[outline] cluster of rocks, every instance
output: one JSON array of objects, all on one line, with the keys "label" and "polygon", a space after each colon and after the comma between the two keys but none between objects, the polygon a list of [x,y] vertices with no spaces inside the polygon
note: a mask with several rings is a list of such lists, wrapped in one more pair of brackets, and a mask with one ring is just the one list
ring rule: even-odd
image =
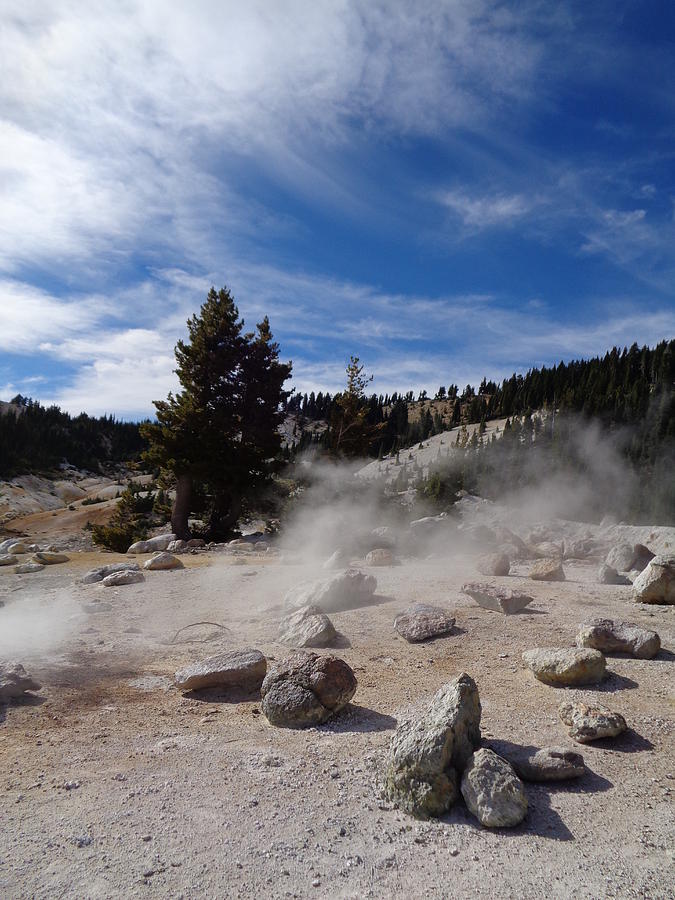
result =
[{"label": "cluster of rocks", "polygon": [[15,661],[4,661],[0,660],[0,702],[5,702],[14,699],[21,698],[26,692],[39,691],[42,685],[32,677],[25,669],[23,665]]},{"label": "cluster of rocks", "polygon": [[[69,557],[65,554],[57,551],[50,547],[41,549],[39,545],[32,543],[26,543],[23,539],[11,538],[0,543],[0,566],[14,566],[14,574],[29,574],[43,571],[46,566],[69,562]],[[28,562],[20,562],[19,557],[29,554],[33,554]]]}]

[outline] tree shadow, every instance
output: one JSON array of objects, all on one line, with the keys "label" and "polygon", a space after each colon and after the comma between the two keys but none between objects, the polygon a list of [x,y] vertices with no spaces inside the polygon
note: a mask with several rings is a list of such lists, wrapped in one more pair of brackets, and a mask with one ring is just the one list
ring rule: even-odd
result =
[{"label": "tree shadow", "polygon": [[348,704],[341,712],[318,727],[319,730],[332,733],[370,733],[394,730],[397,725],[397,721],[394,717],[360,705]]}]

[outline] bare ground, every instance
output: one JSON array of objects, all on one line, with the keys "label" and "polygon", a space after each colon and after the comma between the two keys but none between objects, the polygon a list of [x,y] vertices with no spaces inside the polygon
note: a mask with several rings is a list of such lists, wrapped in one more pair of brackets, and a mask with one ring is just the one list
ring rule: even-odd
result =
[{"label": "bare ground", "polygon": [[[227,648],[256,647],[272,658],[287,652],[275,639],[282,593],[308,574],[300,567],[253,559],[241,567],[216,554],[187,557],[185,571],[148,573],[147,583],[115,589],[73,584],[79,573],[116,555],[83,553],[34,577],[0,573],[0,595],[9,606],[38,597],[46,610],[66,593],[82,614],[69,622],[69,638],[50,653],[35,653],[22,659],[44,686],[39,698],[1,709],[0,895],[4,897],[408,897],[573,898],[673,896],[673,609],[633,604],[630,588],[593,584],[597,564],[565,562],[568,581],[561,585],[525,581],[525,566],[500,582],[527,589],[537,599],[524,613],[507,618],[476,607],[457,590],[476,571],[428,561],[371,571],[378,577],[378,603],[332,616],[347,645],[337,651],[354,669],[360,684],[351,707],[323,727],[298,732],[272,728],[261,713],[259,697],[182,696],[171,687],[169,677],[180,665]],[[516,828],[490,831],[479,826],[460,802],[441,821],[419,822],[380,802],[376,784],[377,767],[402,710],[431,696],[440,685],[465,670],[477,680],[483,708],[484,741],[504,753],[509,745],[564,745],[583,751],[589,772],[577,782],[527,787],[530,807],[525,823]],[[610,677],[596,690],[555,690],[536,681],[520,664],[520,652],[534,646],[571,646],[580,621],[600,615],[637,622],[660,632],[664,648],[655,660],[609,659]],[[600,701],[623,713],[631,730],[619,739],[578,747],[568,737],[555,712],[560,701],[569,696]],[[456,610],[458,633],[423,645],[408,645],[391,627],[396,611],[419,599]],[[209,626],[176,630],[200,619],[227,625],[228,632]]]}]

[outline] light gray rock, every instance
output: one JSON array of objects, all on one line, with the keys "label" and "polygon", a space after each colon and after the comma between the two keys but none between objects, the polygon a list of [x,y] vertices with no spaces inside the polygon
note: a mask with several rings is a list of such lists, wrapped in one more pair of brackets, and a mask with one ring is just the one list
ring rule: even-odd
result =
[{"label": "light gray rock", "polygon": [[182,691],[201,690],[215,687],[240,688],[252,691],[260,688],[267,671],[267,661],[260,651],[253,649],[225,652],[190,665],[176,672],[174,678],[174,684]]},{"label": "light gray rock", "polygon": [[158,551],[165,551],[173,541],[177,540],[177,536],[171,532],[153,537],[147,540],[136,542],[129,547],[126,553],[137,554],[141,554],[150,553]]},{"label": "light gray rock", "polygon": [[263,713],[273,726],[291,728],[302,728],[320,724],[344,708],[353,697],[357,687],[357,680],[351,668],[340,658],[330,655],[322,656],[302,651],[275,663],[266,676],[261,687]]},{"label": "light gray rock", "polygon": [[18,540],[9,540],[0,545],[0,554],[22,555],[27,553],[28,551],[27,545],[23,542]]},{"label": "light gray rock", "polygon": [[533,580],[541,581],[558,582],[565,581],[565,575],[561,557],[553,558],[541,558],[534,562],[529,571],[529,577]]},{"label": "light gray rock", "polygon": [[314,648],[329,647],[333,645],[337,636],[336,630],[330,620],[318,606],[307,605],[292,613],[281,620],[279,627],[279,640],[294,647],[305,648]]},{"label": "light gray rock", "polygon": [[604,678],[606,665],[604,655],[595,649],[555,648],[536,648],[522,653],[522,660],[539,681],[552,686],[571,686],[598,683]]},{"label": "light gray rock", "polygon": [[633,562],[636,555],[634,545],[625,542],[612,547],[609,551],[605,560],[606,564],[611,567],[620,572],[628,572],[633,566]]},{"label": "light gray rock", "polygon": [[349,556],[345,550],[340,548],[334,551],[334,552],[323,564],[322,568],[328,570],[340,568],[342,569],[349,563]]},{"label": "light gray rock", "polygon": [[125,571],[141,571],[138,562],[116,562],[95,568],[86,573],[79,581],[83,584],[87,584],[100,582],[106,577],[114,573]]},{"label": "light gray rock", "polygon": [[144,563],[143,568],[150,571],[184,569],[182,561],[172,554],[167,552],[161,552],[156,554]]},{"label": "light gray rock", "polygon": [[469,760],[463,774],[461,782],[461,792],[468,808],[481,824],[488,827],[512,827],[519,824],[525,817],[528,807],[524,786],[509,763],[491,750],[483,748],[476,751]]},{"label": "light gray rock", "polygon": [[102,579],[102,584],[107,587],[115,587],[144,582],[145,578],[141,571],[125,570],[111,573]]},{"label": "light gray rock", "polygon": [[547,747],[534,752],[515,752],[507,756],[509,761],[520,778],[526,781],[539,782],[565,780],[582,776],[585,772],[583,756],[577,752],[557,747]]},{"label": "light gray rock", "polygon": [[69,561],[70,558],[65,554],[56,552],[42,551],[34,554],[32,558],[33,561],[39,564],[46,565],[61,564]]},{"label": "light gray rock", "polygon": [[0,661],[0,703],[13,699],[21,697],[25,691],[37,691],[41,689],[41,684],[34,679],[29,675],[21,664],[15,661]]},{"label": "light gray rock", "polygon": [[552,541],[543,541],[534,545],[533,548],[534,555],[538,558],[545,559],[561,559],[563,555],[563,545]]},{"label": "light gray rock", "polygon": [[388,750],[383,771],[383,791],[386,797],[402,809],[418,817],[440,816],[450,808],[457,796],[457,781],[474,750],[481,745],[480,727],[481,709],[478,690],[470,675],[463,673],[457,678],[442,686],[421,714],[401,718]]},{"label": "light gray rock", "polygon": [[173,553],[182,552],[188,549],[188,542],[184,540],[176,540],[172,541],[167,545],[166,550]]},{"label": "light gray rock", "polygon": [[20,564],[15,566],[14,569],[15,574],[31,574],[43,571],[46,567],[42,564],[31,562]]},{"label": "light gray rock", "polygon": [[12,554],[5,553],[7,554],[0,554],[0,566],[6,566],[15,565],[19,562],[18,557]]},{"label": "light gray rock", "polygon": [[504,552],[497,552],[499,553],[487,554],[479,557],[476,563],[476,568],[481,574],[491,576],[505,576],[509,574],[510,568],[510,560],[508,554]]},{"label": "light gray rock", "polygon": [[376,579],[373,575],[365,574],[355,569],[350,569],[326,579],[302,584],[290,590],[286,595],[283,602],[286,607],[293,608],[309,605],[319,606],[325,613],[342,611],[366,605],[371,601],[377,585]]},{"label": "light gray rock", "polygon": [[633,583],[635,594],[635,600],[642,603],[671,605],[675,603],[675,556],[655,556],[638,576]]},{"label": "light gray rock", "polygon": [[462,592],[471,597],[477,604],[483,608],[507,614],[513,614],[524,608],[533,601],[532,597],[520,591],[484,583],[466,583],[461,587]]},{"label": "light gray rock", "polygon": [[451,632],[455,624],[455,619],[446,609],[422,603],[417,603],[410,606],[394,618],[394,629],[409,642],[414,643],[419,642]]},{"label": "light gray rock", "polygon": [[599,739],[616,736],[626,730],[626,721],[620,714],[612,711],[601,705],[589,706],[581,702],[562,702],[558,708],[559,717],[563,723],[569,727],[569,734],[576,742],[585,743]]},{"label": "light gray rock", "polygon": [[629,585],[632,583],[629,578],[622,574],[618,573],[616,569],[606,563],[602,563],[598,572],[598,581],[603,584],[616,585]]},{"label": "light gray rock", "polygon": [[605,653],[610,652],[627,653],[637,658],[652,659],[659,651],[661,646],[660,637],[656,632],[628,622],[615,622],[611,620],[598,618],[581,625],[576,640],[577,646],[594,648]]},{"label": "light gray rock", "polygon": [[371,566],[390,566],[394,564],[394,558],[390,549],[384,548],[378,548],[372,550],[366,555],[365,560],[366,565]]}]

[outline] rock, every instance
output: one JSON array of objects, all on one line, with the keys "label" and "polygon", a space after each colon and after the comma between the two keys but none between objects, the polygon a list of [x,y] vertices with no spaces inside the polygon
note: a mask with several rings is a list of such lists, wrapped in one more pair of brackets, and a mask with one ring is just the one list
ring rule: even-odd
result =
[{"label": "rock", "polygon": [[565,580],[565,576],[561,556],[554,558],[546,558],[538,559],[532,566],[529,573],[529,577],[534,580],[560,582]]},{"label": "rock", "polygon": [[611,548],[607,555],[605,560],[606,564],[621,572],[625,572],[630,570],[636,555],[633,545],[626,543],[622,543]]},{"label": "rock", "polygon": [[500,551],[499,553],[487,554],[480,557],[476,562],[476,568],[482,575],[503,576],[508,575],[510,570],[510,560],[508,554]]},{"label": "rock", "polygon": [[563,780],[582,776],[585,772],[583,756],[577,752],[557,747],[547,747],[534,752],[525,752],[509,754],[509,761],[520,778],[526,781],[539,782]]},{"label": "rock", "polygon": [[174,684],[182,691],[200,690],[215,687],[236,687],[252,691],[260,688],[267,671],[267,662],[262,653],[254,649],[246,649],[239,651],[228,651],[183,668],[174,674]]},{"label": "rock", "polygon": [[483,608],[508,614],[513,614],[524,608],[533,601],[532,597],[520,591],[498,586],[482,583],[467,583],[462,586],[462,592],[471,597],[477,604]]},{"label": "rock", "polygon": [[165,551],[173,541],[177,540],[177,536],[172,533],[159,535],[144,541],[138,541],[131,545],[126,553],[139,554],[151,553],[157,551]]},{"label": "rock", "polygon": [[[646,546],[638,543],[634,545],[634,551],[635,555],[630,568],[632,570],[637,570],[641,573],[655,556]],[[12,552],[19,552],[15,550]]]},{"label": "rock", "polygon": [[16,565],[18,562],[17,556],[10,554],[0,554],[0,566]]},{"label": "rock", "polygon": [[341,659],[332,655],[320,656],[313,653],[299,652],[274,664],[266,676],[261,687],[262,709],[269,722],[277,727],[302,728],[320,724],[345,707],[353,697],[357,686],[357,680],[351,668]]},{"label": "rock", "polygon": [[202,548],[206,545],[204,539],[198,538],[193,538],[187,541],[187,545],[189,549],[197,549]]},{"label": "rock", "polygon": [[184,566],[180,559],[168,552],[161,552],[156,554],[144,563],[143,568],[150,571],[161,570],[166,570],[183,569]]},{"label": "rock", "polygon": [[42,551],[34,554],[32,558],[34,562],[44,565],[61,564],[69,561],[69,557],[65,554],[56,552]]},{"label": "rock", "polygon": [[661,644],[659,636],[655,631],[642,628],[635,624],[627,622],[616,622],[606,619],[596,619],[581,625],[576,640],[577,646],[593,648],[603,652],[617,652],[626,653],[638,658],[651,659],[659,652]]},{"label": "rock", "polygon": [[342,568],[349,563],[349,556],[344,549],[337,549],[323,564],[322,568],[326,570]]},{"label": "rock", "polygon": [[523,652],[522,660],[540,682],[554,686],[574,686],[601,682],[605,674],[605,658],[598,650],[588,649],[561,648],[559,649],[538,648]]},{"label": "rock", "polygon": [[635,598],[637,602],[653,604],[675,604],[675,556],[655,556],[633,582],[633,586],[635,590]]},{"label": "rock", "polygon": [[385,548],[393,550],[397,545],[398,541],[396,533],[391,526],[383,525],[372,529],[369,537],[371,549],[380,548]]},{"label": "rock", "polygon": [[292,646],[299,647],[329,647],[334,643],[337,635],[335,628],[330,620],[318,606],[307,605],[282,619],[279,628],[279,640]]},{"label": "rock", "polygon": [[445,512],[433,516],[424,517],[410,522],[409,527],[412,532],[421,535],[426,535],[435,533],[438,529],[443,527],[450,528],[452,523]]},{"label": "rock", "polygon": [[79,581],[83,584],[87,584],[100,582],[106,577],[114,573],[125,571],[141,571],[137,562],[117,562],[95,568],[86,573]]},{"label": "rock", "polygon": [[440,816],[450,808],[457,796],[457,780],[475,749],[481,745],[480,725],[481,709],[478,690],[470,675],[463,673],[457,678],[441,687],[421,715],[401,718],[388,750],[383,776],[384,795],[402,809],[418,817]]},{"label": "rock", "polygon": [[468,808],[481,824],[488,827],[511,827],[521,823],[527,812],[528,804],[524,786],[509,763],[491,750],[483,748],[476,751],[469,760],[462,777],[461,792]]},{"label": "rock", "polygon": [[598,581],[603,584],[616,585],[631,585],[631,580],[622,574],[619,574],[615,568],[603,562],[598,572]]},{"label": "rock", "polygon": [[563,554],[563,545],[550,541],[542,541],[542,542],[535,544],[532,549],[536,557],[544,559],[561,559]]},{"label": "rock", "polygon": [[41,689],[41,684],[34,679],[29,675],[21,664],[14,661],[0,661],[0,702],[21,697],[24,692],[29,691],[37,691]]},{"label": "rock", "polygon": [[6,542],[7,546],[6,549],[0,549],[0,553],[7,553],[13,555],[22,555],[27,553],[28,551],[27,545],[20,541],[10,541]]},{"label": "rock", "polygon": [[447,610],[434,606],[421,603],[417,603],[410,606],[394,618],[394,629],[409,642],[419,642],[451,632],[455,624],[455,619]]},{"label": "rock", "polygon": [[6,554],[10,552],[10,548],[17,542],[17,538],[10,538],[0,542],[0,555]]},{"label": "rock", "polygon": [[167,545],[166,550],[173,553],[182,552],[188,549],[188,542],[184,540],[176,540],[172,541]]},{"label": "rock", "polygon": [[584,743],[603,738],[616,736],[626,730],[626,723],[624,718],[619,714],[599,705],[591,707],[581,702],[562,702],[558,709],[559,716],[562,722],[570,728],[569,735],[577,742]]},{"label": "rock", "polygon": [[373,550],[372,550],[366,555],[365,560],[366,565],[373,566],[390,566],[394,564],[394,558],[391,550],[384,548],[378,548]]},{"label": "rock", "polygon": [[145,578],[141,571],[125,570],[113,572],[102,579],[103,585],[107,587],[114,587],[144,582]]},{"label": "rock", "polygon": [[39,572],[44,570],[45,566],[38,563],[31,562],[27,563],[21,564],[15,566],[13,571],[17,574],[30,574]]},{"label": "rock", "polygon": [[590,557],[600,555],[602,546],[597,540],[590,538],[581,539],[563,542],[563,559],[587,559]]},{"label": "rock", "polygon": [[365,574],[355,569],[349,569],[330,578],[313,582],[304,583],[288,592],[283,600],[286,607],[297,608],[308,605],[317,605],[326,613],[336,612],[360,607],[370,602],[377,586],[377,582],[374,576]]}]

